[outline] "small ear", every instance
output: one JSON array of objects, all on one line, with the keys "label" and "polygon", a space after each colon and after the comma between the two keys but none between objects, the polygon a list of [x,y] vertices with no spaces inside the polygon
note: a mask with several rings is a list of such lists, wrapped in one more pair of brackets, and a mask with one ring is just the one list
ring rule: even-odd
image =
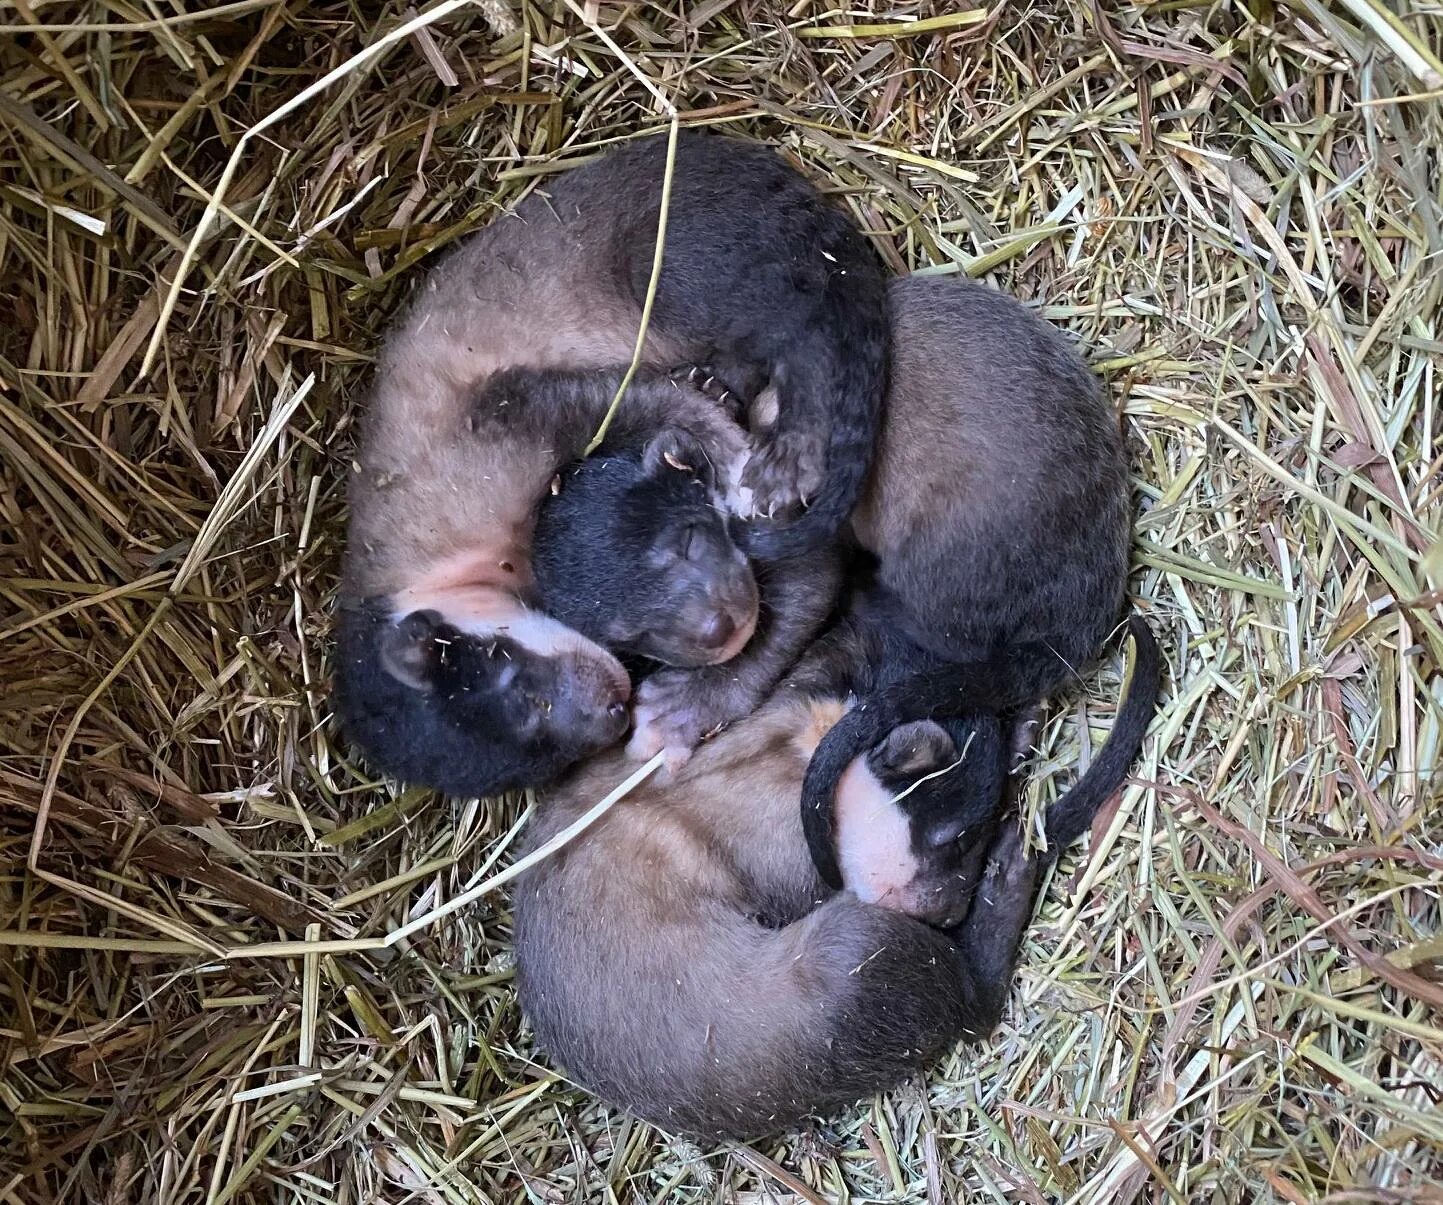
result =
[{"label": "small ear", "polygon": [[677,427],[669,427],[657,433],[648,443],[643,452],[643,469],[648,475],[655,476],[670,472],[685,472],[708,484],[712,478],[712,467],[700,442],[689,432]]},{"label": "small ear", "polygon": [[869,760],[877,772],[899,776],[915,776],[939,770],[949,765],[958,758],[955,743],[941,726],[931,721],[920,721],[896,727],[870,754]]},{"label": "small ear", "polygon": [[425,693],[434,688],[433,678],[442,647],[436,642],[436,633],[443,621],[439,613],[427,610],[413,612],[382,630],[379,643],[379,653],[382,664],[391,676],[409,687]]}]

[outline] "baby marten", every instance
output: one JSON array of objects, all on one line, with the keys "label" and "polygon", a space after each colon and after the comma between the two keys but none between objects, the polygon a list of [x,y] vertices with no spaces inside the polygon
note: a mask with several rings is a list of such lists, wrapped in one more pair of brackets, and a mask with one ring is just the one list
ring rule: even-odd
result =
[{"label": "baby marten", "polygon": [[[828,661],[828,689],[864,698],[821,744],[803,793],[806,831],[823,878],[833,888],[843,881],[831,841],[832,795],[846,766],[907,721],[962,715],[1001,714],[1039,700],[1095,661],[1121,617],[1127,565],[1129,518],[1126,469],[1118,423],[1083,363],[1057,332],[1004,294],[964,281],[911,277],[890,285],[892,365],[879,451],[850,528],[871,566],[852,606],[870,635]],[[648,507],[648,526],[613,519],[621,500],[604,490],[599,466],[575,476],[543,508],[546,604],[599,640],[612,643],[626,622],[665,625],[674,609],[669,567],[654,559],[659,521]],[[702,567],[719,576],[730,550],[710,543]],[[807,598],[808,578],[804,573],[787,582],[789,607]],[[1003,739],[997,726],[973,724],[973,742]],[[959,831],[952,822],[938,826],[937,840],[952,841]],[[586,617],[577,611],[582,597],[604,605]],[[993,765],[995,755],[978,747],[972,765]],[[1139,733],[1120,734],[1116,749],[1126,750]],[[565,565],[587,565],[583,575],[567,577]],[[1110,771],[1119,778],[1131,753]],[[726,665],[709,672],[723,680]]]},{"label": "baby marten", "polygon": [[[580,456],[601,421],[631,357],[651,272],[665,161],[665,140],[648,138],[566,174],[473,238],[435,269],[382,350],[352,485],[351,524],[338,620],[337,705],[342,725],[383,771],[456,794],[478,795],[546,781],[575,760],[620,738],[626,728],[630,681],[616,658],[531,605],[530,539],[533,509],[559,468]],[[750,525],[742,538],[754,556],[785,557],[825,543],[851,509],[869,464],[885,380],[886,320],[882,269],[851,222],[765,147],[732,139],[684,132],[676,151],[664,261],[645,349],[645,369],[621,401],[610,435],[614,447],[644,448],[648,457],[731,472],[746,456],[742,434],[707,396],[659,371],[674,364],[706,362],[739,379],[767,380],[780,401],[781,420],[741,469],[741,483],[760,511],[785,513],[799,499],[811,503],[795,523]],[[703,664],[726,657],[755,618],[754,589],[717,593],[714,613],[693,625],[689,646],[672,651],[680,664]]]},{"label": "baby marten", "polygon": [[[713,726],[750,713],[799,657],[830,615],[840,585],[841,559],[836,550],[822,549],[789,560],[756,566],[760,595],[753,569],[729,532],[728,517],[706,479],[681,462],[620,451],[595,455],[564,470],[538,511],[533,542],[533,567],[539,604],[548,614],[615,653],[680,667],[695,664],[687,658],[698,632],[725,643],[729,655],[701,668],[655,672],[637,690],[632,754],[645,758],[665,746],[673,768]],[[722,601],[750,591],[752,622],[744,628],[733,628]],[[724,625],[714,633],[707,623]]]},{"label": "baby marten", "polygon": [[[837,794],[838,846],[854,892],[833,894],[818,880],[796,806],[806,764],[845,702],[811,693],[806,666],[761,710],[701,747],[670,784],[643,783],[584,833],[518,879],[514,909],[520,995],[540,1045],[569,1075],[607,1101],[670,1130],[712,1138],[758,1136],[893,1086],[960,1040],[983,1038],[1001,1018],[1041,861],[1024,853],[1017,825],[996,822],[1001,766],[967,767],[968,750],[929,720],[899,731],[846,771]],[[614,751],[588,764],[544,801],[531,841],[539,844],[569,825],[635,765]],[[976,833],[997,835],[968,847],[898,844],[905,835],[926,832],[920,814],[950,815],[962,769],[994,777]],[[1073,790],[1048,812],[1049,858],[1085,828],[1118,779],[1100,784],[1101,756]],[[1134,685],[1118,713],[1114,733],[1141,734],[1151,710],[1157,649],[1139,624]],[[918,810],[908,830],[887,828],[898,807]],[[1131,761],[1137,741],[1106,761]]]},{"label": "baby marten", "polygon": [[[858,755],[905,721],[978,713],[1005,714],[1043,699],[1096,661],[1122,616],[1128,560],[1130,513],[1125,457],[1118,420],[1082,360],[1058,332],[1009,296],[970,282],[912,277],[891,288],[892,365],[885,420],[872,472],[851,524],[857,542],[877,559],[872,600],[896,631],[883,663],[854,668],[866,697],[822,741],[805,778],[802,817],[823,880],[836,887],[842,880],[830,837],[833,799],[840,776]],[[1119,732],[1116,741],[1119,776],[1140,733]]]}]

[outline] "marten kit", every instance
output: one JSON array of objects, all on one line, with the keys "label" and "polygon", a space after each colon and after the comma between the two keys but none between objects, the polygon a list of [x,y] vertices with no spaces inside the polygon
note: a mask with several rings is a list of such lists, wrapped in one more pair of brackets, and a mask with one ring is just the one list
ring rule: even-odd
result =
[{"label": "marten kit", "polygon": [[[1130,524],[1128,477],[1118,418],[1085,365],[1059,333],[1012,298],[971,282],[913,276],[888,283],[852,220],[765,146],[715,135],[683,133],[676,151],[660,277],[639,365],[600,448],[585,454],[629,367],[649,286],[666,161],[664,139],[644,139],[563,174],[438,265],[382,350],[353,483],[351,529],[338,619],[337,716],[376,769],[460,796],[536,787],[533,848],[561,831],[658,751],[665,767],[517,881],[515,931],[521,1001],[544,1052],[588,1090],[665,1128],[710,1138],[758,1136],[894,1085],[960,1040],[982,1040],[1001,1017],[1041,867],[1084,833],[1126,776],[1157,704],[1161,656],[1142,617],[1124,615]],[[1133,666],[1106,745],[1045,816],[1045,851],[1029,853],[1012,812],[1016,763],[1034,709],[1126,639]]]},{"label": "marten kit", "polygon": [[[530,544],[535,509],[560,469],[580,456],[602,424],[632,356],[651,279],[666,164],[665,139],[641,140],[564,174],[467,242],[434,269],[381,349],[351,484],[349,528],[338,617],[337,708],[343,726],[378,770],[468,797],[544,784],[581,758],[618,740],[627,731],[630,678],[616,656],[535,606]],[[885,285],[879,263],[852,222],[767,147],[740,140],[688,131],[676,147],[662,260],[639,373],[616,408],[609,443],[707,475],[713,489],[748,499],[756,516],[738,531],[750,555],[769,561],[807,554],[831,540],[849,515],[871,461],[886,373]],[[674,617],[677,635],[654,650],[682,666],[706,666],[735,654],[757,620],[754,589],[715,590],[707,614],[692,608]],[[709,364],[732,380],[765,382],[779,415],[762,440],[750,441],[715,399],[670,369]],[[774,683],[749,683],[748,707]],[[737,717],[718,711],[703,717],[708,727]]]}]

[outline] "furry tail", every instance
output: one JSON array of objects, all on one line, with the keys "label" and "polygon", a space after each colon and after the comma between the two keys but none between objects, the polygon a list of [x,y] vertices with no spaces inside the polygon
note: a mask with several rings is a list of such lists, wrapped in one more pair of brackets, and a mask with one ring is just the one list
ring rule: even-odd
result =
[{"label": "furry tail", "polygon": [[[827,733],[808,764],[802,791],[802,826],[818,874],[834,890],[843,886],[834,841],[834,803],[837,786],[848,765],[902,723],[976,711],[1001,712],[1032,702],[1046,693],[1055,675],[1057,655],[1045,646],[1023,646],[984,661],[946,666],[908,677],[872,695],[852,709]],[[1121,781],[1138,748],[1154,708],[1158,692],[1159,658],[1156,644],[1144,621],[1133,615],[1128,628],[1138,651],[1132,681],[1107,745],[1080,782],[1048,812],[1048,835],[1059,849],[1082,835],[1096,811]]]},{"label": "furry tail", "polygon": [[1048,857],[1055,857],[1087,831],[1100,808],[1120,785],[1137,753],[1155,710],[1160,686],[1160,656],[1157,644],[1145,621],[1140,616],[1132,615],[1128,625],[1135,652],[1132,674],[1105,745],[1079,781],[1047,811],[1045,825],[1049,846]]}]

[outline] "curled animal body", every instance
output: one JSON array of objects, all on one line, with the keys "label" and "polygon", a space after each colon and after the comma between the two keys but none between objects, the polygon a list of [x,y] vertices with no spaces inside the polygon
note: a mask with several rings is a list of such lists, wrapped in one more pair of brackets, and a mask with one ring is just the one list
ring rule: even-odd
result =
[{"label": "curled animal body", "polygon": [[[580,456],[603,418],[632,356],[650,279],[665,168],[665,139],[646,139],[568,172],[466,242],[431,273],[381,351],[352,480],[350,523],[339,610],[335,678],[341,724],[376,766],[398,777],[467,796],[546,782],[578,759],[619,740],[627,730],[630,679],[614,655],[535,607],[530,555],[534,509],[560,468]],[[703,467],[782,522],[750,522],[740,538],[757,557],[787,557],[825,544],[850,511],[870,461],[886,370],[885,296],[880,267],[851,221],[765,146],[711,135],[682,133],[676,152],[664,256],[641,370],[617,409],[610,441],[652,459]],[[779,402],[779,422],[756,447],[712,399],[666,370],[697,362],[715,363],[739,379],[763,380]],[[668,650],[679,665],[707,665],[735,653],[735,637],[755,623],[755,590],[741,588],[714,599],[715,613],[693,621],[690,645]]]},{"label": "curled animal body", "polygon": [[[903,723],[983,713],[1011,717],[1048,696],[1093,664],[1122,624],[1131,522],[1125,455],[1118,420],[1084,363],[1060,333],[1013,298],[971,282],[913,277],[891,285],[892,366],[885,421],[872,471],[850,526],[858,543],[876,562],[860,606],[886,625],[886,655],[840,667],[837,682],[861,693],[861,701],[822,741],[806,776],[802,807],[808,840],[824,880],[837,887],[842,878],[831,837],[836,784],[857,757]],[[1133,753],[1140,732],[1117,734],[1115,762],[1093,783],[1117,785]]]},{"label": "curled animal body", "polygon": [[[1107,792],[1093,785],[1103,758],[1048,812],[1049,854],[1027,854],[1017,825],[992,819],[988,836],[956,857],[910,838],[918,829],[896,807],[902,793],[924,812],[956,798],[955,776],[995,792],[1002,764],[979,764],[991,744],[930,720],[899,729],[847,769],[837,792],[839,858],[856,890],[833,893],[821,882],[809,854],[797,805],[803,774],[817,744],[847,707],[844,698],[813,693],[811,657],[763,709],[702,746],[669,783],[645,782],[561,850],[524,872],[516,886],[514,917],[521,1001],[541,1047],[577,1081],[607,1101],[671,1130],[712,1138],[758,1136],[894,1086],[959,1041],[984,1037],[1000,1019],[1043,861],[1084,829]],[[618,750],[589,763],[544,799],[532,840],[540,844],[568,825],[635,766]],[[1140,625],[1132,685],[1113,732],[1140,733],[1152,708],[1157,651]],[[946,876],[979,875],[959,893]]]}]

